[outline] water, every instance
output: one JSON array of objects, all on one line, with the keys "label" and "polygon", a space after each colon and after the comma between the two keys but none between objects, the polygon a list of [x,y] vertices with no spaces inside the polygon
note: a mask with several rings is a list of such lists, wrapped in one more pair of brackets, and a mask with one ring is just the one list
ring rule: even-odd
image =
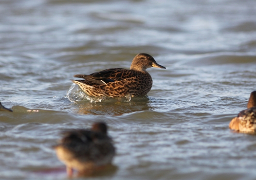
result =
[{"label": "water", "polygon": [[[0,83],[1,101],[5,106],[13,109],[14,113],[0,112],[0,175],[1,179],[67,179],[63,164],[58,161],[51,147],[59,138],[59,131],[66,128],[88,128],[94,121],[105,120],[108,124],[117,149],[117,155],[113,162],[119,169],[111,175],[93,179],[182,179],[209,179],[256,179],[255,167],[256,153],[256,136],[234,133],[228,129],[229,122],[241,110],[245,109],[250,92],[256,89],[256,76],[255,72],[256,62],[256,23],[255,19],[256,5],[254,1],[224,0],[220,1],[206,0],[202,1],[178,0],[163,0],[159,1],[145,0],[107,1],[29,0],[1,0],[0,5]],[[133,99],[129,102],[104,102],[92,103],[88,101],[76,103],[70,102],[66,95],[72,85],[73,74],[90,73],[108,68],[118,67],[129,68],[132,58],[139,52],[150,53],[160,65],[167,66],[167,70],[149,69],[154,82],[147,98]]]}]

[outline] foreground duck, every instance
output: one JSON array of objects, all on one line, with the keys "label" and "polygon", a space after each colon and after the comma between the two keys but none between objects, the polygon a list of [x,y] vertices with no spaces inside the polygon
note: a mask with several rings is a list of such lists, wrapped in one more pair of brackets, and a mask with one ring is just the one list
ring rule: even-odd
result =
[{"label": "foreground duck", "polygon": [[144,53],[140,53],[135,56],[130,67],[130,70],[121,68],[116,68],[108,69],[98,72],[93,73],[89,75],[85,75],[79,74],[73,76],[84,80],[73,80],[73,82],[77,84],[82,90],[90,96],[97,97],[105,96],[108,97],[124,97],[128,95],[132,97],[137,96],[145,96],[150,90],[152,86],[152,79],[150,75],[145,69],[153,67],[167,69],[163,66],[158,64],[152,56],[148,54]]},{"label": "foreground duck", "polygon": [[250,96],[247,106],[248,109],[246,109],[240,112],[237,117],[233,118],[230,123],[229,126],[229,128],[238,132],[249,133],[256,133],[256,91],[253,91]]},{"label": "foreground duck", "polygon": [[111,166],[112,160],[115,154],[115,148],[112,143],[112,139],[107,135],[107,125],[103,122],[97,122],[99,123],[94,123],[91,130],[85,129],[78,129],[63,131],[63,137],[60,141],[54,148],[59,159],[61,161],[66,165],[67,173],[68,176],[71,177],[73,176],[73,170],[77,170],[78,176],[90,176],[103,170],[107,168],[107,166]]}]

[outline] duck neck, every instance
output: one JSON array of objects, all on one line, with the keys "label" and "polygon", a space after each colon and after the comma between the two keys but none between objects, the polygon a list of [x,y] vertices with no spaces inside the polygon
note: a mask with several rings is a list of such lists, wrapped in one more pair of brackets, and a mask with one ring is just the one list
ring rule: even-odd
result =
[{"label": "duck neck", "polygon": [[146,69],[147,68],[136,66],[131,65],[130,70],[140,71],[141,72],[146,73],[147,72]]}]

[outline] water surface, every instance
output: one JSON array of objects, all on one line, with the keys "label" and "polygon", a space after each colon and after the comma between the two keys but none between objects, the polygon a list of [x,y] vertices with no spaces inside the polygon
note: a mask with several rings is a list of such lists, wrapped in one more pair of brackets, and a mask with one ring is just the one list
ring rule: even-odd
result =
[{"label": "water surface", "polygon": [[[234,133],[228,129],[229,122],[240,111],[245,109],[250,92],[256,89],[256,76],[255,72],[256,62],[256,23],[255,18],[256,6],[254,1],[225,0],[219,1],[162,0],[158,1],[146,0],[107,1],[27,0],[11,1],[4,0],[0,2],[0,82],[1,102],[7,107],[12,107],[14,113],[0,112],[0,179],[67,179],[64,170],[64,166],[56,157],[51,147],[59,137],[59,132],[66,128],[89,128],[94,121],[103,120],[107,122],[117,150],[117,155],[113,163],[119,168],[114,174],[93,179],[178,179],[182,180],[191,179],[256,179],[255,165],[256,157],[256,136]],[[133,99],[129,102],[111,102],[91,103],[87,101],[76,103],[70,102],[66,95],[72,84],[71,80],[74,74],[87,74],[108,68],[118,67],[129,68],[132,58],[139,52],[150,53],[160,65],[167,66],[167,70],[153,69],[148,70],[154,81],[152,89],[146,98]]]}]

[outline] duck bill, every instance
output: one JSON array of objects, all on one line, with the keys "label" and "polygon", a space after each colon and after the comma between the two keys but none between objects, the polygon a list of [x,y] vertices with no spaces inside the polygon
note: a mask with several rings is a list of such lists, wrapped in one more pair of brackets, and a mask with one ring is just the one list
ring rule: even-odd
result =
[{"label": "duck bill", "polygon": [[152,63],[152,67],[165,69],[167,68],[161,65],[156,63]]}]

